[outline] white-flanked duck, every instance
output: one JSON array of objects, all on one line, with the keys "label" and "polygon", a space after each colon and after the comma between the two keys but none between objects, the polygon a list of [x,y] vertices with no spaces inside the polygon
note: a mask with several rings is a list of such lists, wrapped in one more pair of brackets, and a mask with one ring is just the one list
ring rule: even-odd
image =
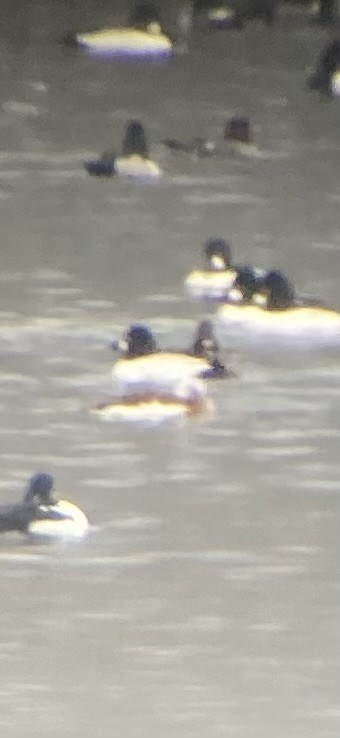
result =
[{"label": "white-flanked duck", "polygon": [[157,179],[162,175],[162,171],[156,162],[149,158],[149,148],[144,127],[139,120],[131,120],[126,123],[122,147],[122,152],[120,156],[116,156],[114,153],[108,152],[103,153],[97,160],[92,160],[85,162],[85,168],[91,176],[104,177],[111,177],[115,175],[126,177],[133,177],[143,179]]},{"label": "white-flanked duck", "polygon": [[217,300],[225,300],[228,291],[232,286],[236,277],[236,273],[232,265],[232,247],[227,241],[221,238],[209,238],[205,243],[203,247],[203,257],[204,263],[202,269],[197,269],[189,273],[185,279],[185,287],[190,296],[196,299]]},{"label": "white-flanked duck", "polygon": [[113,344],[113,348],[119,350],[121,355],[113,366],[113,378],[122,387],[135,394],[135,390],[168,392],[170,388],[172,393],[176,391],[176,387],[193,378],[210,379],[221,378],[235,375],[224,366],[219,357],[219,347],[213,333],[211,321],[202,321],[196,331],[192,345],[188,351],[182,350],[160,350],[152,332],[147,326],[140,324],[132,324],[119,341]]},{"label": "white-flanked duck", "polygon": [[154,5],[150,3],[142,3],[133,7],[130,13],[126,27],[119,27],[105,28],[84,33],[67,32],[64,37],[64,43],[70,46],[77,47],[95,55],[110,56],[155,58],[167,56],[172,53],[173,43],[167,34],[162,31],[160,17]]},{"label": "white-flanked duck", "polygon": [[321,304],[316,299],[305,297],[297,297],[293,286],[289,279],[279,270],[272,270],[259,277],[251,267],[244,267],[239,269],[233,290],[229,293],[229,301],[218,308],[217,313],[217,320],[219,324],[229,328],[235,328],[244,329],[252,337],[258,334],[282,337],[296,337],[309,340],[340,339],[340,313]]},{"label": "white-flanked duck", "polygon": [[44,540],[79,540],[87,534],[89,527],[88,519],[81,509],[74,504],[66,500],[57,500],[53,494],[53,477],[45,473],[38,473],[32,477],[28,484],[28,488],[21,502],[7,505],[0,507],[0,533],[16,531],[35,541]]}]

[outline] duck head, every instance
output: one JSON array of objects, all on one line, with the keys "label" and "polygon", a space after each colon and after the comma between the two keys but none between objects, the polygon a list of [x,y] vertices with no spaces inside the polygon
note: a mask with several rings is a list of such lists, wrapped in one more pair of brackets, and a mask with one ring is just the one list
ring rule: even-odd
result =
[{"label": "duck head", "polygon": [[148,145],[144,128],[142,124],[139,120],[130,120],[126,124],[122,147],[123,156],[138,155],[147,159],[149,154]]},{"label": "duck head", "polygon": [[210,238],[205,243],[203,248],[207,269],[210,271],[218,271],[227,270],[231,265],[231,245],[222,238]]},{"label": "duck head", "polygon": [[38,473],[30,479],[27,491],[24,498],[25,503],[34,503],[48,506],[56,504],[56,500],[52,494],[54,484],[52,476],[46,473]]},{"label": "duck head", "polygon": [[133,324],[128,328],[123,337],[119,342],[118,346],[124,353],[125,358],[135,358],[152,354],[158,350],[157,343],[151,331],[147,326],[140,324]]},{"label": "duck head", "polygon": [[251,126],[249,118],[240,116],[241,117],[237,116],[230,119],[227,124],[224,131],[224,140],[246,144],[252,144],[254,140],[253,132]]},{"label": "duck head", "polygon": [[152,33],[161,33],[161,21],[160,16],[154,5],[150,3],[140,3],[132,7],[128,20],[128,25],[140,30],[146,31]]},{"label": "duck head", "polygon": [[219,345],[215,336],[213,326],[211,320],[204,320],[199,323],[194,337],[193,350],[193,355],[202,358],[208,358],[217,353],[219,349]]},{"label": "duck head", "polygon": [[272,270],[265,275],[262,280],[257,291],[267,296],[267,309],[272,310],[280,310],[289,308],[294,306],[295,297],[294,288],[286,276],[278,270]]},{"label": "duck head", "polygon": [[237,271],[237,275],[234,284],[233,289],[238,290],[241,295],[242,302],[249,302],[252,298],[257,289],[257,279],[254,271],[251,267],[247,266],[240,266]]}]

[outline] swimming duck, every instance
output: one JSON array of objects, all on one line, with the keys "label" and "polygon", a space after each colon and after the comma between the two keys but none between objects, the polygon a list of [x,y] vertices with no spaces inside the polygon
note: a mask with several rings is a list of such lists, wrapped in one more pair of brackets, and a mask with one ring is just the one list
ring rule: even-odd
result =
[{"label": "swimming duck", "polygon": [[340,339],[340,313],[319,304],[316,300],[296,297],[293,286],[287,277],[280,270],[271,270],[258,278],[250,267],[241,268],[235,282],[235,291],[238,295],[229,294],[230,301],[220,307],[217,312],[217,322],[227,327],[244,330],[253,337],[260,335],[305,339],[312,339],[317,341],[327,339]]},{"label": "swimming duck", "polygon": [[[218,353],[217,343],[213,344],[213,330],[211,325],[209,330],[206,322],[198,326],[192,345],[188,351],[164,350],[160,349],[151,331],[147,326],[139,324],[131,325],[118,343],[118,348],[121,354],[113,367],[113,378],[122,386],[130,391],[137,387],[143,391],[159,391],[167,393],[171,387],[171,394],[176,393],[176,386],[195,377],[203,379],[219,378],[233,375],[230,371],[224,367],[219,358]],[[112,347],[117,350],[117,343]]]},{"label": "swimming duck", "polygon": [[204,243],[203,250],[204,267],[200,270],[195,270],[188,274],[185,280],[185,287],[191,297],[197,299],[220,300],[225,299],[226,294],[233,284],[235,277],[235,272],[231,264],[232,260],[231,255],[231,246],[228,242],[221,238],[210,238]]},{"label": "swimming duck", "polygon": [[38,473],[32,477],[29,482],[28,489],[21,502],[0,507],[0,532],[18,531],[31,539],[79,539],[85,535],[89,526],[86,516],[77,506],[65,500],[56,500],[52,493],[53,489],[53,479],[51,475],[44,473]]},{"label": "swimming duck", "polygon": [[80,33],[68,32],[64,37],[65,44],[83,49],[95,55],[114,56],[149,57],[158,57],[172,54],[172,43],[169,37],[162,32],[159,14],[153,5],[148,3],[143,3],[136,6],[131,10],[128,21],[129,25],[125,27],[107,28],[86,33]]},{"label": "swimming duck", "polygon": [[319,57],[315,72],[308,78],[307,83],[310,89],[314,90],[318,90],[323,94],[336,96],[340,94],[340,38],[336,38],[325,46]]},{"label": "swimming duck", "polygon": [[252,304],[262,306],[269,310],[277,309],[281,310],[293,307],[296,303],[294,289],[286,276],[280,270],[273,270],[266,272],[261,271],[246,265],[237,268],[236,275],[233,287],[228,294],[227,301],[241,305]]},{"label": "swimming duck", "polygon": [[255,19],[262,19],[266,25],[271,25],[275,19],[275,15],[277,0],[194,0],[194,7],[197,12],[204,15],[210,26],[223,29],[233,29],[242,30],[247,21]]},{"label": "swimming duck", "polygon": [[254,141],[254,132],[249,118],[242,116],[233,116],[226,124],[223,131],[223,137],[221,142],[210,140],[212,139],[196,138],[189,142],[182,142],[176,139],[168,138],[162,140],[161,144],[171,152],[177,152],[186,153],[201,158],[209,158],[215,156],[223,156],[227,153],[236,153],[244,155],[253,155],[258,153],[258,149]]},{"label": "swimming duck", "polygon": [[254,132],[249,118],[245,116],[233,116],[227,123],[224,130],[224,142],[233,153],[243,154],[247,155],[257,153],[258,151],[254,141]]},{"label": "swimming duck", "polygon": [[97,160],[92,160],[85,162],[84,166],[88,173],[92,176],[110,177],[114,175],[133,177],[138,177],[142,179],[159,178],[163,172],[158,165],[149,158],[149,149],[145,132],[144,127],[139,120],[129,120],[125,127],[125,132],[122,145],[122,156],[116,157],[114,153],[106,152]]},{"label": "swimming duck", "polygon": [[144,391],[139,388],[135,392],[126,393],[99,404],[92,412],[103,419],[109,421],[120,421],[137,422],[148,425],[152,425],[182,418],[193,418],[203,415],[211,414],[213,407],[211,400],[207,396],[206,389],[203,380],[192,378],[176,386],[176,391],[160,392],[154,390]]}]

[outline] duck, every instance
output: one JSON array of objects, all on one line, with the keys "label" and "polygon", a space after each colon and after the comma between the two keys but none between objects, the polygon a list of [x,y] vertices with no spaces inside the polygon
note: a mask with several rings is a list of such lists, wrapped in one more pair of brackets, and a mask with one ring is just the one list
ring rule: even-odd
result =
[{"label": "duck", "polygon": [[192,419],[201,416],[207,416],[213,414],[214,406],[211,400],[207,395],[205,384],[202,379],[190,378],[189,380],[179,383],[175,390],[160,393],[159,391],[150,389],[146,391],[140,389],[130,392],[124,392],[120,395],[100,403],[91,412],[105,421],[114,422],[129,422],[152,426],[162,423],[182,419]]},{"label": "duck", "polygon": [[186,290],[191,297],[195,299],[216,300],[223,301],[228,291],[232,286],[234,282],[236,273],[232,265],[232,245],[224,239],[219,237],[211,237],[203,244],[203,268],[194,270],[187,275],[184,282]]},{"label": "duck", "polygon": [[235,376],[233,372],[224,366],[219,357],[219,347],[213,333],[212,323],[203,320],[197,327],[191,346],[186,350],[161,350],[151,330],[145,324],[131,324],[119,342],[114,342],[113,349],[118,350],[120,355],[114,364],[112,374],[114,381],[124,388],[135,393],[135,388],[150,392],[156,390],[166,395],[171,387],[171,394],[176,393],[176,387],[193,378],[208,379],[218,379],[230,376]]},{"label": "duck", "polygon": [[176,153],[189,154],[198,158],[224,157],[227,154],[258,155],[258,148],[255,143],[254,131],[251,123],[249,117],[236,115],[230,118],[224,126],[221,142],[215,141],[209,138],[195,137],[190,141],[186,142],[171,138],[165,138],[159,143],[172,153]]},{"label": "duck", "polygon": [[149,158],[149,148],[144,127],[140,120],[132,119],[126,123],[122,146],[122,151],[121,155],[117,157],[113,152],[106,152],[100,156],[98,160],[89,160],[84,163],[84,167],[90,176],[103,177],[121,176],[145,179],[157,179],[162,175],[162,171],[156,162]]},{"label": "duck", "polygon": [[318,341],[340,339],[340,312],[321,304],[317,299],[306,297],[298,297],[291,282],[281,270],[270,270],[259,276],[251,267],[239,268],[234,287],[235,294],[231,291],[227,302],[218,308],[216,318],[218,325],[231,328],[244,329],[249,336],[268,335],[280,338],[295,338]]},{"label": "duck", "polygon": [[33,541],[53,539],[53,540],[78,539],[83,538],[89,530],[89,524],[87,518],[81,509],[74,504],[66,500],[57,500],[53,494],[54,481],[52,475],[45,473],[37,473],[29,479],[28,487],[21,502],[0,506],[0,533],[13,532],[18,532]]},{"label": "duck", "polygon": [[261,19],[268,26],[272,25],[275,19],[277,0],[194,0],[194,10],[203,16],[211,27],[219,29],[231,29],[242,30],[246,22],[255,19]]},{"label": "duck", "polygon": [[224,130],[223,139],[225,144],[232,153],[240,154],[250,156],[258,153],[258,148],[255,143],[254,131],[248,116],[233,116],[226,124]]},{"label": "duck", "polygon": [[162,31],[160,17],[154,5],[149,3],[141,3],[132,8],[129,15],[127,27],[105,28],[84,33],[76,33],[69,31],[65,34],[63,40],[66,45],[82,49],[94,55],[110,56],[147,57],[155,58],[171,55],[173,47],[173,43],[167,34]]},{"label": "duck", "polygon": [[323,94],[334,97],[340,95],[340,37],[334,39],[325,46],[319,56],[315,71],[307,78],[307,86],[312,90],[317,90]]}]

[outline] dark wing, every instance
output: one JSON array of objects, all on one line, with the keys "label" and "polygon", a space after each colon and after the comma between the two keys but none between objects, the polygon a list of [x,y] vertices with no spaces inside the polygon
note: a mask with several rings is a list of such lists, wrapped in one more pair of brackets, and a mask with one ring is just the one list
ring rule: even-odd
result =
[{"label": "dark wing", "polygon": [[0,532],[15,531],[24,531],[28,526],[32,519],[34,518],[36,509],[35,506],[19,503],[17,504],[4,506],[0,508]]},{"label": "dark wing", "polygon": [[72,519],[72,516],[66,514],[59,510],[54,507],[44,506],[38,506],[35,511],[34,520],[67,520]]}]

